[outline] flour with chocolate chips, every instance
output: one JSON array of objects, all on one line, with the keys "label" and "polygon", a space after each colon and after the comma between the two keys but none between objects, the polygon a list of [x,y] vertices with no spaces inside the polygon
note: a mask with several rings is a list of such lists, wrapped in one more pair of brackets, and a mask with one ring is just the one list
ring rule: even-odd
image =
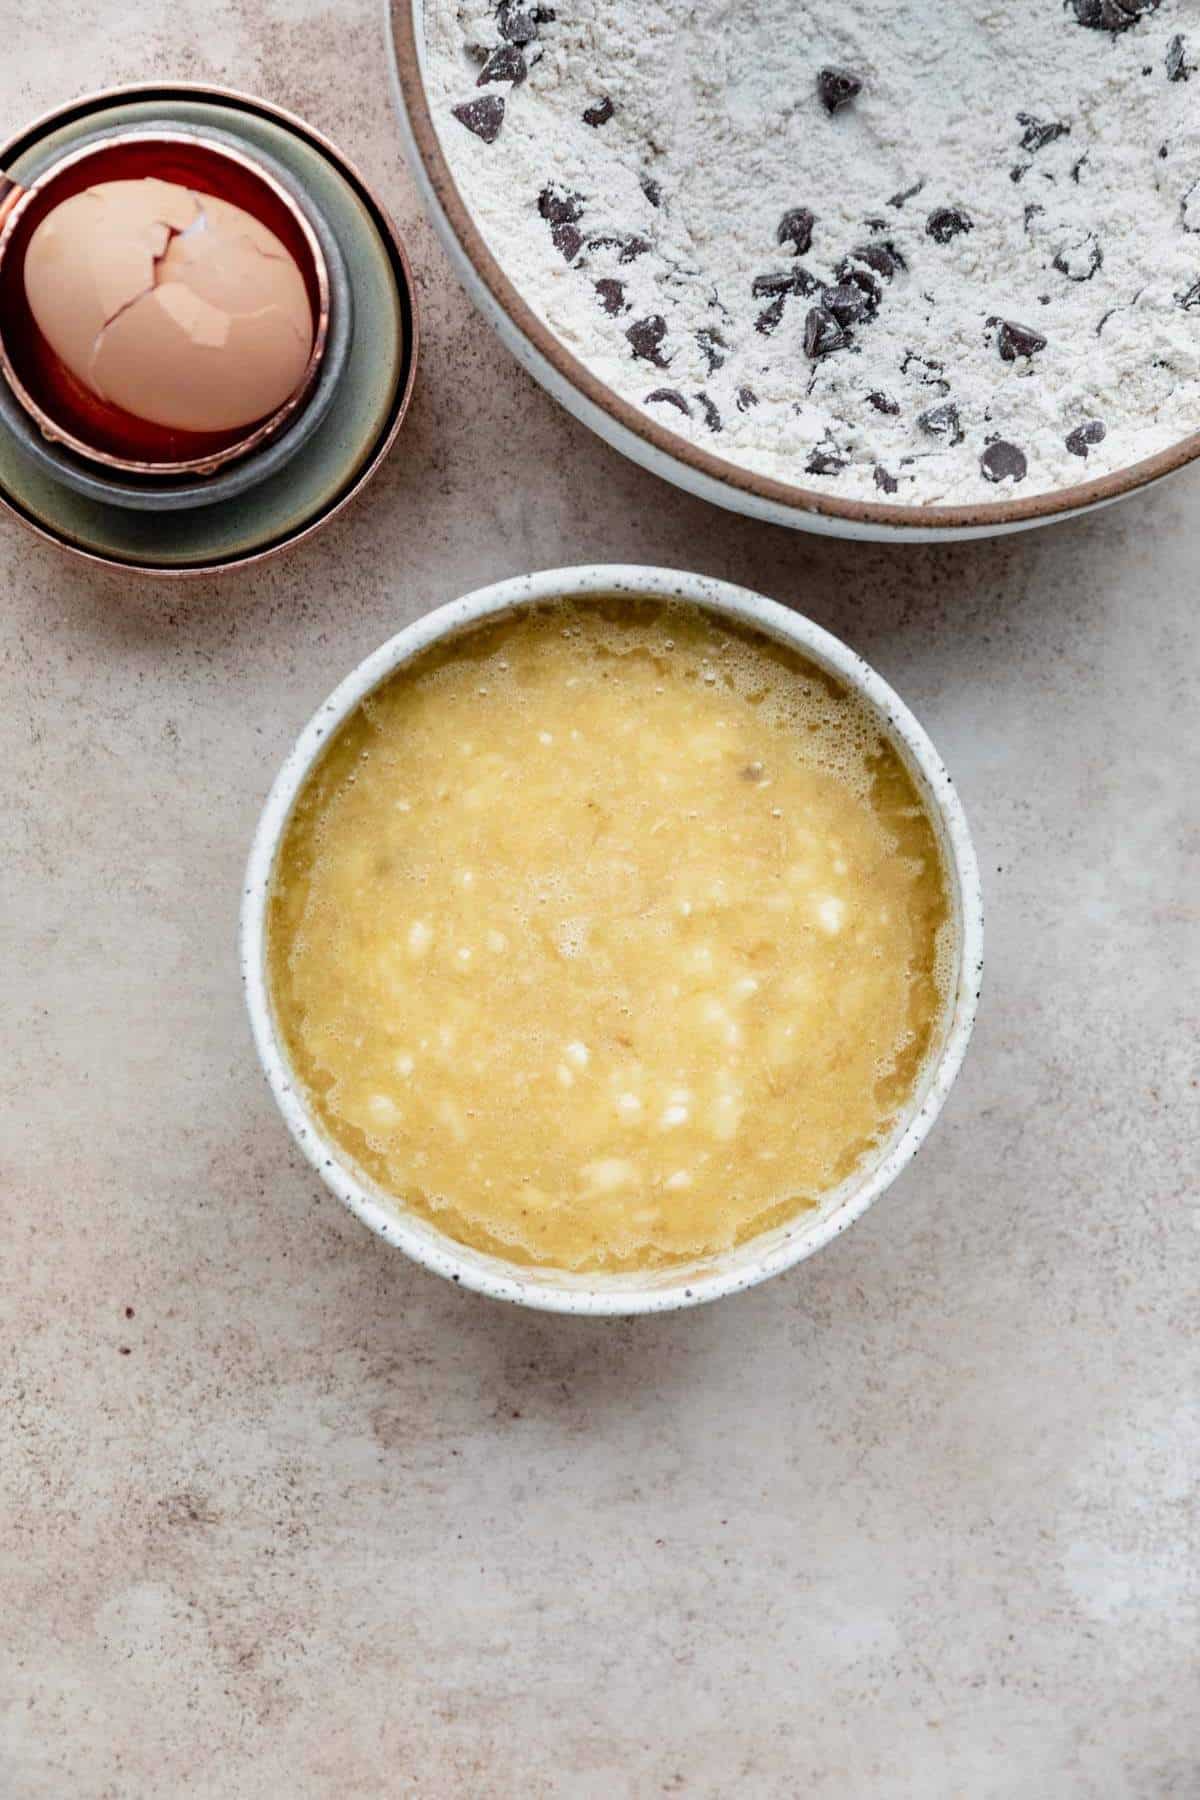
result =
[{"label": "flour with chocolate chips", "polygon": [[606,383],[665,427],[751,470],[846,497],[959,504],[1056,489],[1154,454],[1200,427],[1200,11],[1197,0],[853,0],[836,8],[797,5],[797,0],[555,0],[554,7],[492,0],[427,0],[430,96],[456,180],[500,264],[554,333]]}]

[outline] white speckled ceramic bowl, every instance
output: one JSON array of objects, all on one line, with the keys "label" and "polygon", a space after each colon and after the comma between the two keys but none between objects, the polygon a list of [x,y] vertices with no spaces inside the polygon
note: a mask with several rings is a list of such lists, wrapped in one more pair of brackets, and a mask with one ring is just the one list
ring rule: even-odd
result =
[{"label": "white speckled ceramic bowl", "polygon": [[751,517],[825,535],[886,542],[944,542],[1007,534],[1096,510],[1149,486],[1200,457],[1200,430],[1163,451],[1107,475],[1051,491],[969,504],[924,507],[851,499],[763,475],[686,439],[626,400],[585,365],[530,306],[493,254],[443,152],[426,91],[425,0],[383,0],[391,40],[393,88],[406,155],[429,216],[465,290],[510,352],[557,401],[615,448],[655,474],[700,497]]},{"label": "white speckled ceramic bowl", "polygon": [[[923,1141],[945,1101],[965,1054],[977,1007],[982,967],[982,899],[977,866],[965,817],[949,777],[924,730],[886,683],[844,644],[802,616],[752,592],[710,578],[672,570],[611,565],[552,570],[500,582],[446,605],[406,628],[367,658],[344,680],[306,725],[274,782],[261,816],[249,858],[241,910],[241,955],[243,978],[255,1043],[275,1099],[299,1147],[335,1194],[373,1230],[424,1266],[479,1293],[540,1309],[590,1314],[627,1314],[667,1310],[708,1301],[750,1286],[803,1260],[843,1231],[889,1186]],[[813,1212],[798,1217],[716,1259],[644,1274],[601,1276],[527,1267],[465,1248],[382,1192],[323,1132],[293,1074],[274,1019],[267,978],[266,918],[277,850],[298,793],[331,737],[366,694],[432,644],[528,604],[564,596],[581,599],[625,594],[689,602],[760,629],[767,636],[798,650],[864,698],[904,758],[936,823],[950,884],[955,928],[955,967],[938,1046],[903,1117],[886,1144]]]}]

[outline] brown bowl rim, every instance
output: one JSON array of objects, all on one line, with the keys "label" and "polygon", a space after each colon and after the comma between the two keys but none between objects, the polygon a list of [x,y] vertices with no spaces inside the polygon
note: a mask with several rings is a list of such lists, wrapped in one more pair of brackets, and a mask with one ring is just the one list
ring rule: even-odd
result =
[{"label": "brown bowl rim", "polygon": [[256,566],[284,553],[322,530],[360,494],[379,471],[403,424],[411,402],[419,358],[420,328],[416,286],[406,246],[387,208],[360,170],[329,138],[289,110],[241,90],[210,83],[162,80],[152,82],[123,84],[90,92],[41,114],[0,145],[0,168],[34,144],[47,129],[66,124],[99,108],[132,100],[193,98],[212,100],[277,120],[324,153],[357,191],[384,237],[397,267],[408,315],[406,369],[393,404],[393,416],[352,485],[337,500],[302,527],[257,551],[220,561],[207,561],[180,567],[133,562],[84,548],[32,518],[0,486],[0,512],[13,518],[30,533],[80,561],[132,576],[177,581],[197,579]]},{"label": "brown bowl rim", "polygon": [[923,507],[841,499],[758,474],[695,445],[663,427],[616,394],[568,350],[526,302],[492,254],[454,180],[439,139],[421,77],[414,16],[417,0],[389,0],[396,72],[410,128],[430,184],[463,253],[497,305],[554,371],[616,424],[662,454],[708,480],[774,506],[858,526],[946,531],[995,531],[1033,521],[1043,521],[1116,500],[1158,480],[1200,457],[1200,429],[1157,454],[1095,480],[1018,500],[983,502],[975,505]]},{"label": "brown bowl rim", "polygon": [[311,260],[318,294],[318,309],[310,354],[299,384],[281,405],[249,431],[221,449],[193,458],[170,461],[145,461],[123,457],[97,449],[62,426],[33,399],[14,368],[0,325],[0,370],[18,401],[43,434],[86,460],[126,474],[169,479],[190,474],[209,475],[250,453],[275,436],[309,396],[325,353],[330,321],[330,280],[324,252],[305,213],[290,193],[248,152],[182,131],[147,128],[130,130],[67,152],[30,183],[7,215],[0,233],[0,266],[4,260],[23,214],[62,173],[101,153],[130,143],[199,144],[212,155],[240,166],[269,188],[296,222]]}]

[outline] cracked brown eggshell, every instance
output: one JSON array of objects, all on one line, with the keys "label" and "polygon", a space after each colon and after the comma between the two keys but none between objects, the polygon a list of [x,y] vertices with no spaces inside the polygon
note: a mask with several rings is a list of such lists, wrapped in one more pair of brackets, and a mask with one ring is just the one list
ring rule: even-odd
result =
[{"label": "cracked brown eggshell", "polygon": [[76,378],[95,395],[145,421],[175,430],[213,433],[247,427],[278,409],[301,385],[312,349],[313,322],[304,280],[295,260],[276,235],[244,210],[222,199],[154,178],[103,182],[67,199],[47,215],[30,238],[24,265],[25,290],[31,313],[48,344]]}]

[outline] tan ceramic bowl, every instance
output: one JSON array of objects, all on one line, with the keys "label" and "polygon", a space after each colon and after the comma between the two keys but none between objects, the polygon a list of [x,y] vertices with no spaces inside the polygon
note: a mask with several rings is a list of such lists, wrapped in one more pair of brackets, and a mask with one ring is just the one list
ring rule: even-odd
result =
[{"label": "tan ceramic bowl", "polygon": [[[242,975],[254,1038],[273,1095],[299,1147],[333,1192],[372,1230],[429,1269],[488,1296],[547,1310],[592,1314],[634,1314],[686,1307],[744,1289],[802,1261],[842,1232],[878,1198],[910,1160],[934,1123],[961,1065],[974,1022],[982,968],[982,900],[977,866],[962,806],[932,743],[898,696],[852,650],[808,620],[761,596],[710,578],[668,570],[619,565],[553,570],[500,582],[443,607],[397,634],[347,677],[306,725],[270,790],[251,850],[242,899],[241,938]],[[383,1192],[322,1130],[292,1069],[274,1016],[267,974],[266,918],[278,849],[299,792],[332,736],[368,693],[432,644],[537,602],[561,596],[583,599],[625,594],[681,600],[749,625],[804,654],[863,698],[908,766],[936,825],[950,886],[955,931],[954,968],[938,1041],[909,1104],[885,1145],[817,1208],[717,1258],[652,1272],[606,1276],[521,1265],[466,1248]]]},{"label": "tan ceramic bowl", "polygon": [[999,535],[1067,518],[1108,504],[1151,485],[1200,456],[1200,430],[1162,452],[1106,476],[1050,492],[968,506],[921,507],[850,500],[766,477],[693,444],[657,423],[616,393],[577,359],[527,304],[492,253],[449,169],[431,113],[425,82],[424,0],[384,0],[391,35],[394,93],[408,159],[433,224],[467,292],[503,342],[540,384],[592,430],[633,460],[685,490],[751,517],[827,535],[888,542],[945,541]]}]

